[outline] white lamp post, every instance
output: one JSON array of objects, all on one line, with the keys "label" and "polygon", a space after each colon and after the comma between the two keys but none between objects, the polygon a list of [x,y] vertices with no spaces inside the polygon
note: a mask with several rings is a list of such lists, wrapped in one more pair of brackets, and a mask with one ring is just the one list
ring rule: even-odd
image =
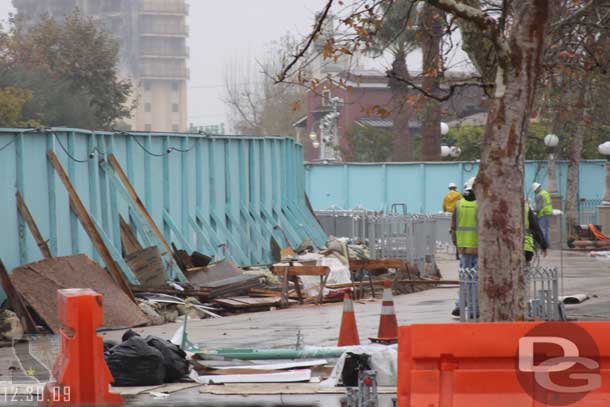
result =
[{"label": "white lamp post", "polygon": [[547,186],[549,194],[558,194],[556,172],[555,157],[554,152],[555,147],[559,144],[559,139],[556,135],[552,134],[547,134],[544,139],[544,144],[550,149],[548,164],[548,184]]},{"label": "white lamp post", "polygon": [[[599,153],[605,156],[607,159],[605,166],[605,193],[602,201],[602,205],[610,205],[610,140],[599,145],[598,148]],[[610,231],[605,231],[606,235]]]},{"label": "white lamp post", "polygon": [[444,136],[448,134],[449,128],[448,124],[444,122],[440,122],[440,131],[442,136]]},{"label": "white lamp post", "polygon": [[451,153],[451,147],[444,145],[442,145],[441,148],[441,155],[443,158],[448,157]]}]

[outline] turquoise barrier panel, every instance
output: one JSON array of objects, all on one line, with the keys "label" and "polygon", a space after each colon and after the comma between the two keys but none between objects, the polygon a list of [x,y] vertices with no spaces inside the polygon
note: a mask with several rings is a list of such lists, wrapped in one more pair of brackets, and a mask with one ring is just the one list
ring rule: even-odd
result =
[{"label": "turquoise barrier panel", "polygon": [[[270,242],[272,235],[282,247],[286,240],[295,247],[308,238],[317,246],[323,246],[327,238],[305,205],[305,178],[302,147],[291,138],[215,136],[190,134],[130,133],[93,132],[75,129],[24,130],[18,129],[0,129],[0,217],[4,235],[0,244],[0,256],[9,270],[21,264],[42,259],[39,248],[17,211],[15,193],[20,191],[53,255],[60,256],[83,252],[96,260],[101,261],[76,215],[71,211],[67,191],[47,157],[47,151],[54,151],[95,223],[118,257],[121,249],[119,216],[132,226],[143,246],[158,244],[158,240],[152,232],[109,161],[110,154],[114,155],[143,203],[167,241],[186,250],[197,250],[217,258],[227,257],[242,265],[267,263],[271,261]],[[171,277],[184,278],[175,269]]]},{"label": "turquoise barrier panel", "polygon": [[[333,207],[347,209],[362,207],[372,210],[389,210],[392,204],[403,203],[407,205],[409,213],[432,213],[440,211],[443,198],[447,191],[447,187],[450,182],[455,182],[460,190],[466,181],[477,174],[479,167],[477,162],[448,162],[446,163],[357,163],[335,164],[309,164],[305,165],[306,181],[306,190],[314,209],[327,209]],[[604,196],[604,160],[587,160],[580,163],[579,196],[581,200],[599,200]],[[547,161],[527,161],[525,169],[525,192],[531,199],[533,195],[529,189],[534,180],[546,186],[548,172]],[[557,178],[559,193],[565,197],[568,166],[566,161],[558,161],[557,166]]]}]

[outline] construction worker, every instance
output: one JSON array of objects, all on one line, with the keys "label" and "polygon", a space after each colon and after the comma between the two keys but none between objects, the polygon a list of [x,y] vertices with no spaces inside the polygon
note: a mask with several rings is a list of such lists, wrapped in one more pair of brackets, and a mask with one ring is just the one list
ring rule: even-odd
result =
[{"label": "construction worker", "polygon": [[460,255],[460,268],[476,268],[478,260],[478,233],[477,210],[477,204],[475,194],[473,189],[474,185],[474,177],[467,182],[462,199],[457,203],[452,216],[451,227],[451,233],[453,241],[457,248]]},{"label": "construction worker", "polygon": [[462,198],[462,194],[457,191],[457,185],[453,182],[448,185],[449,190],[446,194],[443,200],[442,206],[443,212],[453,213],[455,208],[456,203]]},{"label": "construction worker", "polygon": [[[478,214],[476,198],[473,188],[475,179],[474,176],[466,183],[462,199],[457,203],[452,216],[451,225],[451,233],[453,241],[457,248],[460,258],[459,269],[476,269],[478,265],[478,222],[477,218]],[[460,316],[459,301],[458,300],[452,314],[454,316]]]},{"label": "construction worker", "polygon": [[530,208],[529,203],[525,199],[525,219],[524,242],[524,251],[526,263],[528,267],[534,256],[537,246],[541,249],[545,258],[547,254],[548,243],[545,239],[536,217]]},{"label": "construction worker", "polygon": [[536,195],[536,198],[534,206],[534,210],[537,216],[540,227],[543,233],[544,238],[547,243],[550,242],[550,222],[553,211],[552,203],[550,195],[547,190],[543,190],[540,183],[534,182],[532,185],[532,189]]}]

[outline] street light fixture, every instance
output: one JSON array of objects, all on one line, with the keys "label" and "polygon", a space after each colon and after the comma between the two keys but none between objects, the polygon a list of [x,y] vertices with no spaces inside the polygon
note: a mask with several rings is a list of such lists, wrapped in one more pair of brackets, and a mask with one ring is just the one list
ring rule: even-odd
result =
[{"label": "street light fixture", "polygon": [[315,142],[317,138],[318,137],[316,133],[312,131],[309,135],[310,140],[313,142]]},{"label": "street light fixture", "polygon": [[451,155],[452,149],[452,148],[446,145],[442,145],[441,148],[441,155],[444,159],[445,158]]},{"label": "street light fixture", "polygon": [[547,186],[549,194],[554,195],[558,195],[556,172],[554,149],[558,146],[559,142],[559,138],[554,134],[547,134],[544,138],[544,143],[549,149],[548,172],[548,184]]},{"label": "street light fixture", "polygon": [[440,131],[442,136],[444,136],[448,134],[449,128],[448,124],[444,122],[440,122]]},{"label": "street light fixture", "polygon": [[318,149],[320,146],[320,142],[316,140],[317,141],[313,141],[312,144],[312,145],[314,149]]},{"label": "street light fixture", "polygon": [[602,205],[610,205],[610,140],[599,145],[598,148],[599,153],[603,155],[607,158],[605,165],[605,183],[606,185],[605,190],[605,194],[602,200]]}]

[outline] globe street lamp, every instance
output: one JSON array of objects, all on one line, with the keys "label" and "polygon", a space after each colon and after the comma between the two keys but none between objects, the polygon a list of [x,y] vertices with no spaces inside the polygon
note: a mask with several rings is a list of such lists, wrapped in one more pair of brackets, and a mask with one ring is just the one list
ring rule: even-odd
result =
[{"label": "globe street lamp", "polygon": [[547,186],[549,194],[553,195],[558,193],[557,184],[556,171],[555,158],[554,151],[559,143],[559,139],[556,135],[552,134],[547,134],[544,139],[544,143],[549,149],[548,172],[548,184]]},{"label": "globe street lamp", "polygon": [[[607,159],[605,166],[605,194],[602,200],[602,205],[606,206],[610,205],[610,140],[599,145],[598,148],[599,153],[605,156]],[[610,232],[610,231],[606,231],[606,233]]]}]

